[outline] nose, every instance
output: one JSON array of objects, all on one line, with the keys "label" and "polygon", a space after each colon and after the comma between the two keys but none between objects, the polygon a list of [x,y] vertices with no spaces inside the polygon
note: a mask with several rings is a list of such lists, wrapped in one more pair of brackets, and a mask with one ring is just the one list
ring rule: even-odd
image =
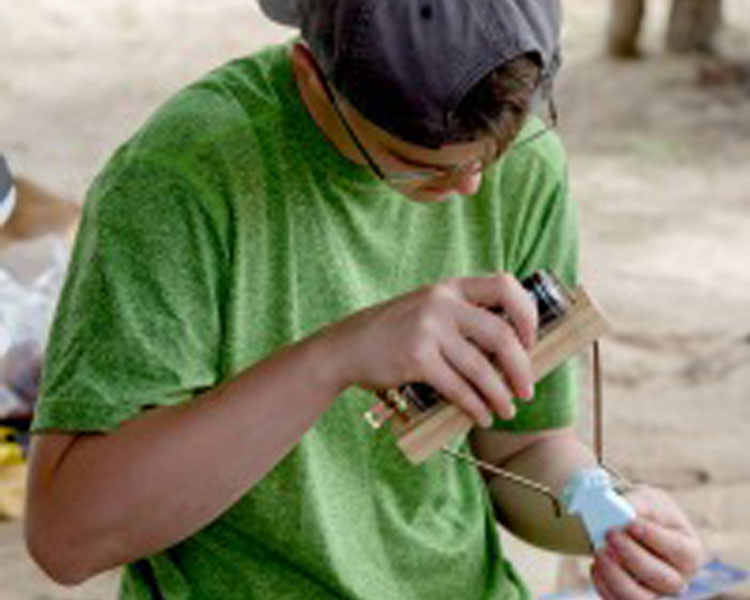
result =
[{"label": "nose", "polygon": [[458,173],[452,183],[452,186],[456,192],[462,195],[474,195],[479,189],[481,184],[482,172],[478,171],[479,172],[467,173]]}]

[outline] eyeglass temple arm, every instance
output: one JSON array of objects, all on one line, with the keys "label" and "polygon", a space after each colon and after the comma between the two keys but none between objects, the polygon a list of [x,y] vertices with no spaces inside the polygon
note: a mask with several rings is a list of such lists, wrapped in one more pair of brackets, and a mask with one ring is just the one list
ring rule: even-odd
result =
[{"label": "eyeglass temple arm", "polygon": [[317,69],[320,81],[327,97],[336,114],[339,121],[346,131],[350,139],[354,144],[362,157],[370,168],[380,180],[384,180],[385,176],[383,172],[365,148],[363,143],[355,133],[350,123],[345,117],[333,90],[331,85],[326,76],[319,67]]},{"label": "eyeglass temple arm", "polygon": [[604,441],[603,436],[603,393],[600,348],[598,340],[594,340],[592,345],[593,361],[592,365],[593,377],[593,395],[594,439],[594,451],[596,460],[599,465],[603,464]]}]

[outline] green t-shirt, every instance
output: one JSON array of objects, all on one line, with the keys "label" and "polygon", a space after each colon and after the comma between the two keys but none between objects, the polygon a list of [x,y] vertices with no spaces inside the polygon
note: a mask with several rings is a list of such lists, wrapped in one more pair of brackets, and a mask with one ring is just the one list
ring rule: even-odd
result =
[{"label": "green t-shirt", "polygon": [[[509,270],[522,276],[539,267],[552,269],[571,285],[576,277],[575,211],[567,199],[564,155],[555,134],[547,134],[513,151],[487,173],[476,197],[424,205],[407,200],[376,179],[367,168],[347,162],[324,137],[304,109],[293,80],[287,46],[277,46],[226,65],[174,96],[112,159],[92,187],[47,352],[42,393],[34,424],[34,430],[108,431],[150,406],[180,403],[229,378],[275,350],[361,308],[446,277]],[[387,429],[373,431],[362,418],[375,397],[354,387],[338,397],[290,453],[264,479],[211,524],[171,548],[126,567],[122,585],[122,598],[211,599],[312,599],[351,598],[381,600],[523,598],[529,595],[503,557],[488,497],[476,469],[440,454],[415,468],[404,459]],[[568,425],[574,416],[575,376],[569,364],[538,385],[535,403],[522,406],[515,421],[497,426],[524,431]],[[542,126],[530,120],[520,138]]]}]

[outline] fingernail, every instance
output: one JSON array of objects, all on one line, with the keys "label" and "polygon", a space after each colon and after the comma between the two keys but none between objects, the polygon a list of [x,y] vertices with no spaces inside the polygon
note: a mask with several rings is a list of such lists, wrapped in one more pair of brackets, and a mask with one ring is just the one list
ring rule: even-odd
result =
[{"label": "fingernail", "polygon": [[622,533],[618,530],[614,530],[608,534],[607,538],[612,547],[616,549],[616,548],[621,547],[624,543],[624,537]]},{"label": "fingernail", "polygon": [[641,522],[636,520],[629,524],[626,529],[629,533],[635,537],[643,537],[645,528]]},{"label": "fingernail", "polygon": [[534,388],[533,384],[531,384],[515,390],[515,398],[520,401],[526,404],[530,403],[533,399],[534,393]]},{"label": "fingernail", "polygon": [[605,550],[607,555],[609,559],[616,562],[618,558],[618,555],[614,546],[612,545],[607,545]]}]

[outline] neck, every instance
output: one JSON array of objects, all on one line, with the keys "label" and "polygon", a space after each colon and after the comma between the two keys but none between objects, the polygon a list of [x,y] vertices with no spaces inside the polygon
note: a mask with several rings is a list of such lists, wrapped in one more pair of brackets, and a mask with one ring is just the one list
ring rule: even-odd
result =
[{"label": "neck", "polygon": [[315,66],[312,62],[314,60],[307,49],[300,45],[295,45],[292,50],[292,61],[293,75],[303,104],[314,122],[324,135],[343,156],[356,164],[364,164],[362,157],[340,120],[324,90]]}]

